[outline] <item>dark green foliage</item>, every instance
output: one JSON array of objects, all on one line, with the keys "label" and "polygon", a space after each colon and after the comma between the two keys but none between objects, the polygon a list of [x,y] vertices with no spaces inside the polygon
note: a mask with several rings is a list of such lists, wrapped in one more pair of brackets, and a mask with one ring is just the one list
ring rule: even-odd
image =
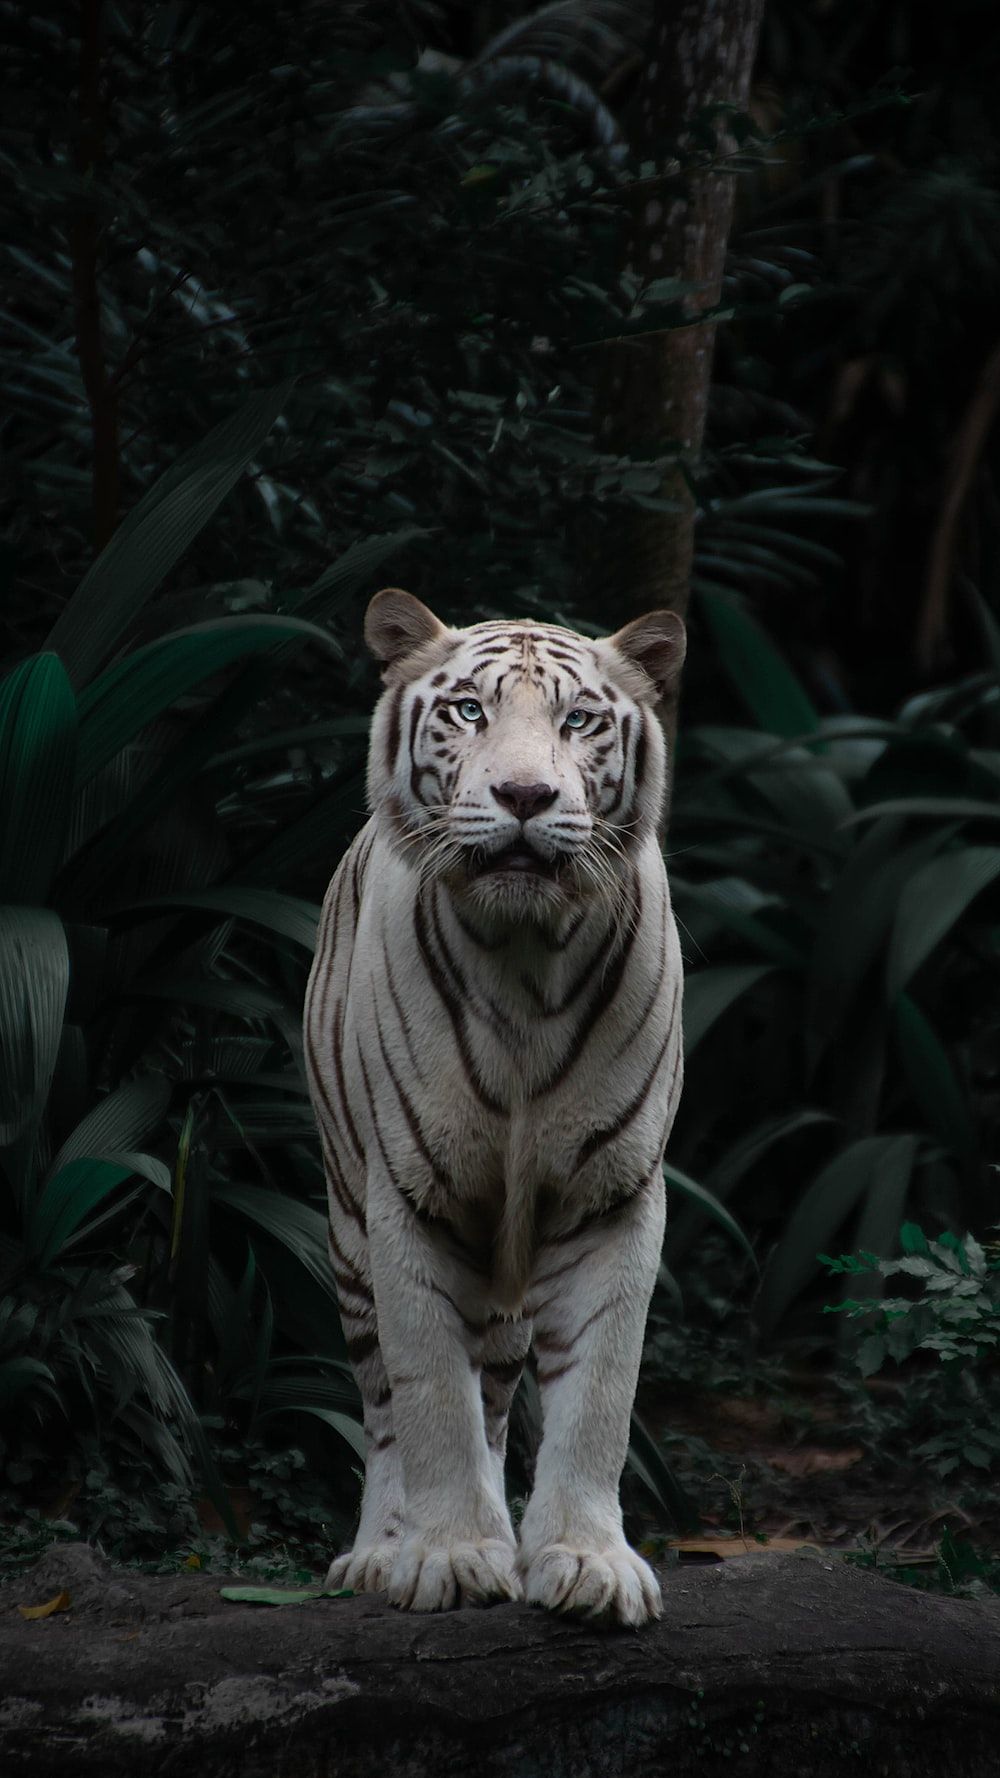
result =
[{"label": "dark green foliage", "polygon": [[[342,1535],[355,1499],[359,1433],[325,1253],[323,1187],[299,1063],[299,1009],[320,894],[364,809],[364,745],[376,681],[359,645],[363,601],[386,578],[402,581],[458,622],[501,611],[610,630],[632,612],[617,572],[593,573],[620,513],[654,510],[679,442],[659,422],[622,457],[594,447],[591,408],[604,340],[684,321],[675,278],[641,290],[621,267],[621,224],[636,171],[669,198],[680,175],[631,166],[623,149],[644,9],[600,0],[543,9],[309,2],[241,13],[199,5],[105,7],[99,40],[78,37],[89,10],[0,7],[9,65],[0,147],[14,220],[0,264],[0,363],[4,370],[0,739],[0,1415],[7,1478],[40,1498],[67,1475],[83,1481],[81,1522],[122,1538],[127,1490],[184,1489],[191,1457],[229,1482],[248,1463],[278,1522],[306,1512],[300,1542]],[[995,1215],[999,827],[996,429],[969,433],[993,348],[1000,276],[995,17],[977,2],[949,14],[774,3],[766,20],[753,123],[733,119],[741,181],[698,500],[691,650],[669,851],[687,958],[687,1089],[668,1165],[672,1210],[662,1281],[675,1305],[712,1221],[761,1263],[757,1324],[767,1332],[815,1327],[817,1253],[841,1243],[888,1254],[902,1219],[981,1233]],[[676,1476],[640,1427],[634,1468],[661,1518],[691,1519]],[[715,130],[703,119],[691,159],[718,165]],[[966,470],[960,524],[942,531],[949,490]],[[292,1436],[308,1453],[294,1473],[269,1469]],[[180,1536],[172,1498],[150,1507],[149,1524]]]}]

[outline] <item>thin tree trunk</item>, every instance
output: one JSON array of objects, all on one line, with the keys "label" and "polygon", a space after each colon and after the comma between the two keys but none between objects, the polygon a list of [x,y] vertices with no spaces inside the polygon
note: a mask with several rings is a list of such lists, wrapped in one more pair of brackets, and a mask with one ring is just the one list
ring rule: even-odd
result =
[{"label": "thin tree trunk", "polygon": [[[90,411],[93,448],[92,503],[94,544],[98,552],[107,543],[117,524],[119,492],[118,394],[107,369],[102,332],[98,266],[100,219],[93,199],[84,195],[70,231],[77,355]],[[83,180],[93,181],[98,175],[103,154],[104,117],[100,91],[100,63],[103,28],[103,0],[82,0],[80,24],[79,117],[75,168]]]},{"label": "thin tree trunk", "polygon": [[[602,449],[656,456],[676,445],[678,459],[665,473],[661,494],[673,510],[631,512],[614,528],[612,581],[621,596],[623,619],[650,608],[668,607],[683,615],[687,608],[694,543],[695,502],[690,483],[703,443],[714,345],[714,326],[697,319],[718,304],[734,201],[734,175],[695,170],[678,193],[673,179],[667,196],[656,180],[639,188],[633,202],[626,263],[642,282],[673,276],[694,287],[685,304],[693,325],[609,345],[598,381],[595,408],[597,440]],[[690,125],[706,106],[727,105],[746,110],[764,0],[655,0],[652,36],[637,95],[631,142],[637,158],[662,164],[670,147],[690,148]],[[676,707],[664,719],[670,741],[676,728]],[[720,148],[731,147],[720,121],[718,125]]]}]

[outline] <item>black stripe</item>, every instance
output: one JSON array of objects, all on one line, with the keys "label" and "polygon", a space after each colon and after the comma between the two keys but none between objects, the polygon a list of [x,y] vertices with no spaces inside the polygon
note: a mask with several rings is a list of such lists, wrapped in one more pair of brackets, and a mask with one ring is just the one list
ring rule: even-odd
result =
[{"label": "black stripe", "polygon": [[399,1078],[388,1053],[376,1003],[374,1010],[377,1036],[383,1064],[395,1091],[419,1154],[430,1170],[434,1184],[452,1195],[455,1191],[454,1183],[446,1172],[440,1168],[428,1145],[414,1107]]},{"label": "black stripe", "polygon": [[551,1075],[531,1096],[533,1101],[552,1091],[564,1081],[578,1060],[596,1024],[610,1008],[622,984],[641,921],[641,891],[638,876],[634,875],[630,914],[625,937],[616,956],[613,968],[608,970],[571,1039],[563,1058]]},{"label": "black stripe", "polygon": [[411,765],[410,776],[410,789],[415,801],[423,803],[419,788],[421,774],[414,756],[417,731],[424,707],[423,699],[416,695],[411,707],[408,744]]},{"label": "black stripe", "polygon": [[421,896],[417,895],[414,905],[414,928],[417,945],[429,979],[449,1015],[459,1055],[467,1080],[481,1103],[492,1112],[501,1112],[505,1108],[486,1089],[479,1077],[472,1055],[464,1022],[463,1008],[432,950]]},{"label": "black stripe", "polygon": [[603,1147],[618,1136],[636,1116],[642,1108],[655,1080],[673,1033],[671,1028],[664,1038],[653,1065],[637,1093],[611,1124],[593,1132],[582,1144],[576,1158],[575,1167],[579,1167]]},{"label": "black stripe", "polygon": [[389,711],[386,750],[386,765],[390,775],[393,771],[399,750],[401,735],[401,713],[405,690],[405,686],[398,686],[392,695]]}]

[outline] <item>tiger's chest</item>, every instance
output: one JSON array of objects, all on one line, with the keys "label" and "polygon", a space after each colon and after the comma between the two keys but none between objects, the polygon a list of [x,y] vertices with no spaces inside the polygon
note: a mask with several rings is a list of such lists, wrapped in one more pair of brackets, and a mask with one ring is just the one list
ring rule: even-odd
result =
[{"label": "tiger's chest", "polygon": [[345,1054],[352,1098],[359,1105],[367,1149],[424,1211],[486,1229],[513,1199],[555,1228],[632,1190],[658,1162],[680,1082],[680,957],[664,879],[652,885],[645,899],[646,919],[626,934],[590,932],[547,967],[527,941],[498,953],[466,941],[441,908],[369,908],[360,919],[345,1011]]}]

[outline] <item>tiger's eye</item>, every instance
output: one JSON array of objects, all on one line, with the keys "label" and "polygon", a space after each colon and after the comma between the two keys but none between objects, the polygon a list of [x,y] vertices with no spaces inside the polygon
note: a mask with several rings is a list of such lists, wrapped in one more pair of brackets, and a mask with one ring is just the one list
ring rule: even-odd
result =
[{"label": "tiger's eye", "polygon": [[469,697],[460,701],[456,707],[459,715],[463,721],[476,724],[483,715],[482,705],[476,700]]},{"label": "tiger's eye", "polygon": [[585,727],[588,720],[587,712],[577,709],[571,709],[564,718],[564,726],[571,730],[579,730]]}]

